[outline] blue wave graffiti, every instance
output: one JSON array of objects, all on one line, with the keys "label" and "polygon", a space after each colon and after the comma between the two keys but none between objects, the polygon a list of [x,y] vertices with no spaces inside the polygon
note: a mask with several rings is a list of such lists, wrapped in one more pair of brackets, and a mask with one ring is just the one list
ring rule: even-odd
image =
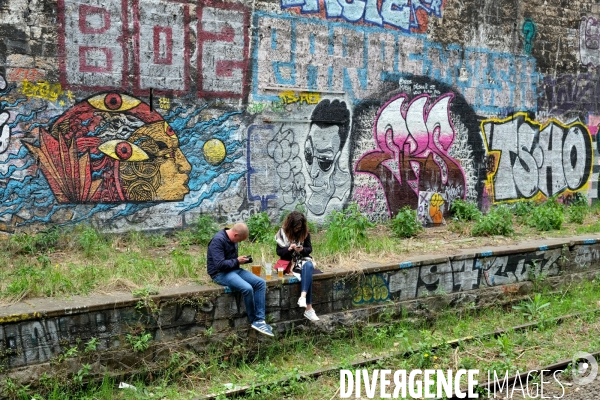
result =
[{"label": "blue wave graffiti", "polygon": [[[242,111],[227,112],[218,117],[203,121],[192,122],[206,106],[185,108],[179,107],[168,114],[165,118],[176,132],[180,140],[180,148],[192,166],[189,183],[190,192],[182,201],[173,204],[174,209],[178,210],[180,214],[198,207],[204,201],[226,191],[247,173],[234,162],[241,157],[246,142],[235,139],[239,126],[230,122],[231,117]],[[122,203],[104,203],[94,204],[90,210],[90,205],[80,204],[58,204],[46,179],[39,169],[34,175],[16,178],[15,173],[31,168],[35,162],[26,147],[22,146],[16,154],[11,153],[0,164],[9,166],[5,173],[0,176],[6,183],[0,190],[0,199],[2,206],[0,216],[16,215],[25,210],[36,210],[35,215],[18,224],[25,225],[36,223],[53,223],[52,219],[59,210],[71,209],[76,217],[60,225],[72,224],[86,221],[98,213],[113,210],[117,207],[124,207]],[[38,118],[43,120],[30,123],[25,132],[30,132],[36,128],[49,129],[59,116],[48,118],[39,118],[46,107],[42,107],[27,114],[17,114],[10,125],[13,129],[21,123],[30,122]],[[202,151],[204,144],[211,139],[218,139],[224,143],[227,155],[219,165],[209,164],[204,158]],[[161,204],[155,201],[145,203],[127,203],[124,208],[114,213],[113,219],[128,217],[140,211]],[[8,107],[13,107],[23,102],[17,101],[13,103],[2,102]],[[24,165],[19,167],[12,163],[24,159]],[[98,135],[104,127],[99,127],[97,131],[89,134]]]}]

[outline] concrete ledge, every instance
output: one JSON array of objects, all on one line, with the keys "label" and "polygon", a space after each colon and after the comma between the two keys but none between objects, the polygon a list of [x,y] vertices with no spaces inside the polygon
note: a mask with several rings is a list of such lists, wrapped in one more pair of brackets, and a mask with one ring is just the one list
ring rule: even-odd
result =
[{"label": "concrete ledge", "polygon": [[[554,287],[569,280],[593,277],[600,272],[600,239],[585,237],[546,240],[487,249],[473,249],[445,257],[416,257],[408,261],[391,264],[368,264],[352,271],[340,269],[316,275],[313,286],[313,304],[322,321],[308,325],[296,303],[301,288],[295,278],[268,281],[267,306],[268,318],[278,334],[294,329],[319,329],[328,333],[340,324],[350,325],[367,320],[385,309],[419,315],[448,307],[476,306],[485,307],[526,295],[539,277],[544,276]],[[199,352],[210,342],[209,337],[222,338],[232,334],[248,340],[266,340],[249,329],[241,296],[217,285],[179,287],[163,289],[159,295],[139,299],[126,292],[89,297],[74,296],[68,299],[40,298],[0,308],[0,369],[25,382],[34,381],[41,371],[57,373],[61,368],[52,368],[50,363],[71,347],[81,346],[93,337],[99,341],[94,358],[94,371],[101,375],[109,366],[111,371],[130,373],[139,365],[140,357],[149,358],[144,365],[160,367],[161,349],[186,349]],[[148,354],[135,353],[125,338],[128,334],[137,335],[143,332],[152,334],[151,349]]]}]

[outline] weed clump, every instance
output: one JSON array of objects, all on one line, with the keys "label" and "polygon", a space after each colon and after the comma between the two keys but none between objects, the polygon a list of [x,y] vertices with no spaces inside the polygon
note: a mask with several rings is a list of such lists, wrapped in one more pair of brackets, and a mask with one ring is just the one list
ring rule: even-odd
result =
[{"label": "weed clump", "polygon": [[557,197],[552,197],[543,203],[534,207],[530,216],[526,221],[527,224],[541,231],[560,230],[565,219],[564,212],[564,205],[558,202]]},{"label": "weed clump", "polygon": [[267,243],[274,240],[274,228],[272,225],[267,212],[259,212],[261,213],[256,213],[249,217],[246,223],[249,231],[249,237],[250,241],[254,242],[263,243]]},{"label": "weed clump", "polygon": [[333,211],[327,218],[326,225],[327,229],[324,236],[325,247],[331,252],[347,251],[352,248],[363,247],[367,244],[368,240],[366,230],[375,226],[375,224],[369,221],[367,217],[362,215],[357,204],[353,203],[349,207],[342,211]]},{"label": "weed clump", "polygon": [[210,215],[200,215],[195,222],[192,229],[192,234],[197,244],[203,245],[207,245],[218,230],[218,227]]},{"label": "weed clump", "polygon": [[417,220],[417,212],[413,210],[407,205],[400,210],[395,217],[390,220],[390,227],[396,237],[403,238],[407,238],[415,236],[423,229],[421,225]]},{"label": "weed clump", "polygon": [[512,214],[511,210],[507,206],[502,205],[492,209],[488,214],[480,218],[472,229],[471,235],[476,236],[492,236],[497,235],[508,236],[514,233]]},{"label": "weed clump", "polygon": [[587,216],[590,209],[588,202],[585,196],[579,193],[577,193],[573,202],[569,205],[567,214],[567,218],[568,222],[573,223],[581,224],[585,221]]},{"label": "weed clump", "polygon": [[481,218],[482,214],[475,203],[470,201],[465,201],[460,199],[456,199],[451,203],[450,209],[455,219],[462,222],[466,221],[470,221],[477,220]]},{"label": "weed clump", "polygon": [[18,233],[11,237],[8,244],[9,250],[14,254],[36,254],[42,252],[53,251],[57,246],[61,238],[61,234],[58,227],[54,227],[46,231],[40,232],[36,234]]}]

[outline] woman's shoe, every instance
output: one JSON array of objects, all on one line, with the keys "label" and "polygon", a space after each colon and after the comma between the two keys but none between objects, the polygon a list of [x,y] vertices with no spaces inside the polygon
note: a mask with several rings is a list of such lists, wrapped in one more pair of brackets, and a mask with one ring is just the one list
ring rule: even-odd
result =
[{"label": "woman's shoe", "polygon": [[297,303],[299,307],[305,308],[307,307],[306,298],[307,297],[300,297]]},{"label": "woman's shoe", "polygon": [[298,307],[306,308],[306,297],[300,297],[298,300]]},{"label": "woman's shoe", "polygon": [[306,310],[304,314],[304,316],[308,319],[312,321],[318,321],[319,319],[314,310],[315,309],[310,309],[312,310]]}]

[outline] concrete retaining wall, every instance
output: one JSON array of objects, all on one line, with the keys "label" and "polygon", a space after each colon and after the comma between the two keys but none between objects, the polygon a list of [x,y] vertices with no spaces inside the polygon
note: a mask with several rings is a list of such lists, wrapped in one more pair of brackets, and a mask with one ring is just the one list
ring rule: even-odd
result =
[{"label": "concrete retaining wall", "polygon": [[[112,373],[128,373],[160,367],[173,351],[191,350],[201,354],[211,342],[219,342],[222,350],[228,348],[224,343],[243,342],[244,349],[251,348],[260,341],[270,340],[249,329],[242,299],[227,288],[216,286],[198,286],[165,289],[158,295],[140,299],[124,293],[99,296],[64,299],[36,299],[0,308],[0,366],[11,378],[24,382],[35,382],[43,372],[61,374],[77,371],[83,362],[93,364],[93,372],[102,375],[107,368]],[[300,287],[295,278],[268,282],[267,314],[278,336],[294,328],[319,329],[328,333],[338,325],[352,325],[369,319],[384,310],[396,313],[423,314],[449,307],[477,306],[482,307],[504,303],[526,295],[541,278],[555,287],[573,279],[587,279],[600,273],[600,239],[578,237],[534,242],[517,246],[466,251],[462,254],[449,257],[421,257],[397,264],[363,266],[353,271],[336,270],[314,276],[314,306],[322,320],[315,324],[310,324],[296,305]],[[150,348],[144,352],[134,352],[126,337],[130,335],[139,337],[142,333],[151,333]],[[97,350],[87,355],[82,352],[84,344],[92,338],[98,339]],[[65,358],[65,352],[75,346],[81,357]]]}]

